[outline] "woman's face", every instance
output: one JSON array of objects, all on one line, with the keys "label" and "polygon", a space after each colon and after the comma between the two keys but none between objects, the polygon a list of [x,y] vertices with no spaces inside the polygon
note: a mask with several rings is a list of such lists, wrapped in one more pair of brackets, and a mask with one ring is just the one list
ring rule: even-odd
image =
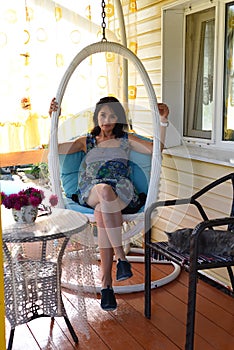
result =
[{"label": "woman's face", "polygon": [[104,105],[100,110],[98,114],[98,124],[102,131],[109,132],[113,130],[118,120],[118,118],[114,113],[112,109],[107,105]]}]

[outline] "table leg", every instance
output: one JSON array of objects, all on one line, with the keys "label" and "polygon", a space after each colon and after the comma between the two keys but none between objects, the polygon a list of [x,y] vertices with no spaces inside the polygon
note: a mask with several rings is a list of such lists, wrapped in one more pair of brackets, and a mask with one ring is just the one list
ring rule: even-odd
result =
[{"label": "table leg", "polygon": [[77,336],[70,322],[70,321],[67,316],[64,316],[65,321],[72,337],[75,343],[78,343],[79,341]]}]

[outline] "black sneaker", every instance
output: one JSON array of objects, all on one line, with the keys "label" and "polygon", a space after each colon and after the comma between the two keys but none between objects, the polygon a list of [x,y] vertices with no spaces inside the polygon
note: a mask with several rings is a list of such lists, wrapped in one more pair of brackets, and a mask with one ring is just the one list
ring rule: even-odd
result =
[{"label": "black sneaker", "polygon": [[101,290],[101,308],[106,311],[112,311],[116,309],[117,308],[117,304],[114,293],[113,289],[108,286],[107,287],[107,288]]},{"label": "black sneaker", "polygon": [[131,264],[127,261],[118,259],[116,275],[116,280],[118,281],[122,281],[127,279],[133,276],[133,274],[131,270]]}]

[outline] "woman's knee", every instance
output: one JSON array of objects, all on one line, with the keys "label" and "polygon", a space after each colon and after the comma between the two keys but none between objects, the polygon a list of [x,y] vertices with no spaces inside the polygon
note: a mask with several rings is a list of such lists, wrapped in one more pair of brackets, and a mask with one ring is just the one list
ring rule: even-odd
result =
[{"label": "woman's knee", "polygon": [[99,184],[97,188],[97,189],[98,194],[99,198],[100,203],[103,199],[105,202],[112,201],[117,197],[111,186],[107,184]]}]

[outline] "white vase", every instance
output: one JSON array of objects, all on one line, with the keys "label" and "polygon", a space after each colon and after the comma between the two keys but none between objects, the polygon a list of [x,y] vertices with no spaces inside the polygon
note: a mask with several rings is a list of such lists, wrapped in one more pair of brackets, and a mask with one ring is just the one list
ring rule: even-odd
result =
[{"label": "white vase", "polygon": [[20,210],[12,209],[12,213],[15,221],[19,223],[33,223],[36,219],[38,212],[38,207],[35,207],[31,205],[27,205],[29,206],[23,206]]}]

